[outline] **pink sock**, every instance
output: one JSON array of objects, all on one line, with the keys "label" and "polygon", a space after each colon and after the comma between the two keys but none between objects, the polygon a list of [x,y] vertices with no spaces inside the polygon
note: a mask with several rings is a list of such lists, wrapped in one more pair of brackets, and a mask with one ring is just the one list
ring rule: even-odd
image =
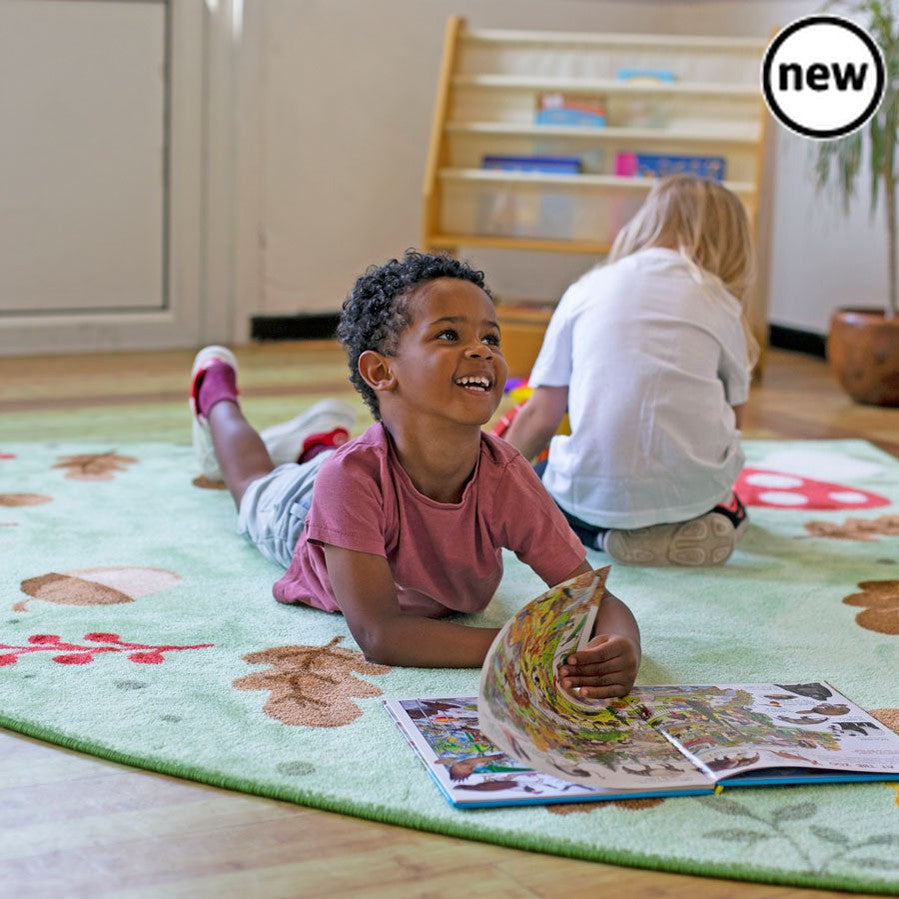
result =
[{"label": "pink sock", "polygon": [[236,374],[234,368],[226,362],[216,362],[203,372],[197,395],[197,411],[205,418],[213,405],[222,400],[227,400],[237,403],[238,392],[236,384]]}]

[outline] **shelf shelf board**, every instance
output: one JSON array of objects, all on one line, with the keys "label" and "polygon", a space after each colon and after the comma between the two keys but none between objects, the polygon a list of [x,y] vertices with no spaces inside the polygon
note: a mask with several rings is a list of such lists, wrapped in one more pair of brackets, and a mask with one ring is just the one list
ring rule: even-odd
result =
[{"label": "shelf shelf board", "polygon": [[452,83],[454,88],[496,89],[534,91],[555,91],[579,93],[596,93],[621,95],[702,96],[720,97],[726,99],[743,99],[761,102],[758,84],[718,82],[668,82],[650,83],[612,79],[593,79],[545,76],[541,77],[499,74],[469,75],[453,76]]},{"label": "shelf shelf board", "polygon": [[632,34],[608,34],[543,31],[527,31],[508,29],[471,29],[461,31],[460,38],[462,42],[474,44],[514,44],[531,47],[545,47],[554,45],[566,48],[581,46],[592,48],[609,47],[647,47],[660,50],[689,49],[752,53],[761,57],[765,50],[767,42],[752,38]]},{"label": "shelf shelf board", "polygon": [[573,253],[597,255],[607,254],[611,246],[609,242],[586,240],[572,240],[467,234],[445,234],[439,233],[427,235],[425,245],[431,248],[455,248],[461,246],[483,248]]},{"label": "shelf shelf board", "polygon": [[[571,188],[577,190],[585,188],[608,188],[625,191],[641,191],[648,192],[654,182],[653,178],[643,178],[596,174],[582,174],[578,175],[537,172],[528,172],[472,168],[444,168],[439,170],[438,175],[442,181],[460,183],[506,185],[520,184],[538,186],[550,185]],[[752,183],[724,181],[724,185],[738,195],[754,195],[756,188]]]},{"label": "shelf shelf board", "polygon": [[474,136],[553,137],[585,140],[593,142],[611,142],[632,141],[670,143],[675,141],[684,143],[742,145],[753,148],[758,144],[760,125],[740,125],[732,130],[687,130],[683,128],[649,128],[540,125],[529,123],[491,122],[487,121],[447,122],[445,128],[448,133]]}]

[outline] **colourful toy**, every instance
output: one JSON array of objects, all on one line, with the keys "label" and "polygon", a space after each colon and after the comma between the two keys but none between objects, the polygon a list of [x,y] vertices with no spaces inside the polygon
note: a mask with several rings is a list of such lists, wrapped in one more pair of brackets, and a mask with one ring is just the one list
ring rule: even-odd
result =
[{"label": "colourful toy", "polygon": [[[530,387],[526,379],[512,377],[507,380],[505,392],[516,404],[500,418],[491,431],[494,435],[502,437],[507,431],[514,419],[534,392],[534,388]],[[571,434],[569,419],[567,413],[562,419],[556,433],[561,434]],[[537,456],[537,462],[544,461],[548,455],[548,447]]]}]

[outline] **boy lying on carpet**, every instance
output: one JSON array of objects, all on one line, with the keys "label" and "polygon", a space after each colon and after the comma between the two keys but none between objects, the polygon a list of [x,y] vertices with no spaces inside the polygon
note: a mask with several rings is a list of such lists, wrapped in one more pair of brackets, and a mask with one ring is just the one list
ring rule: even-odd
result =
[{"label": "boy lying on carpet", "polygon": [[[741,200],[715,181],[684,174],[659,179],[634,217],[617,234],[606,265],[591,270],[566,291],[553,315],[528,383],[536,389],[502,435],[530,459],[550,444],[543,481],[584,543],[625,564],[703,566],[724,564],[749,522],[744,507],[732,489],[744,461],[739,429],[740,408],[748,398],[751,370],[759,350],[743,312],[754,263],[751,229]],[[571,434],[553,436],[567,411]]]},{"label": "boy lying on carpet", "polygon": [[[382,664],[433,667],[480,667],[497,629],[466,626],[444,619],[453,612],[476,613],[487,606],[502,578],[502,547],[510,548],[550,586],[591,570],[583,547],[525,459],[505,441],[481,431],[500,403],[507,374],[495,309],[481,273],[452,258],[409,252],[403,258],[365,271],[344,303],[337,336],[347,352],[350,376],[376,421],[357,439],[347,440],[354,416],[350,406],[326,399],[295,419],[258,434],[245,419],[237,400],[236,359],[224,347],[206,347],[195,358],[191,386],[194,444],[204,475],[225,480],[239,511],[238,529],[269,559],[288,569],[273,588],[276,599],[343,613],[365,657]],[[560,669],[563,686],[595,699],[625,695],[634,683],[641,655],[638,626],[626,605],[607,592],[603,598],[590,644]]]}]

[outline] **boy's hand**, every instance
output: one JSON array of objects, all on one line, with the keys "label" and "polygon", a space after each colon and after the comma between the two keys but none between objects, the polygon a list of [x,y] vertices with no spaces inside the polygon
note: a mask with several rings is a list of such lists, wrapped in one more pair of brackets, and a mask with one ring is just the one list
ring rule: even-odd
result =
[{"label": "boy's hand", "polygon": [[586,699],[605,699],[627,695],[634,685],[640,660],[640,650],[629,637],[619,634],[601,634],[596,636],[581,650],[568,656],[565,664],[559,667],[560,686],[575,696]]}]

